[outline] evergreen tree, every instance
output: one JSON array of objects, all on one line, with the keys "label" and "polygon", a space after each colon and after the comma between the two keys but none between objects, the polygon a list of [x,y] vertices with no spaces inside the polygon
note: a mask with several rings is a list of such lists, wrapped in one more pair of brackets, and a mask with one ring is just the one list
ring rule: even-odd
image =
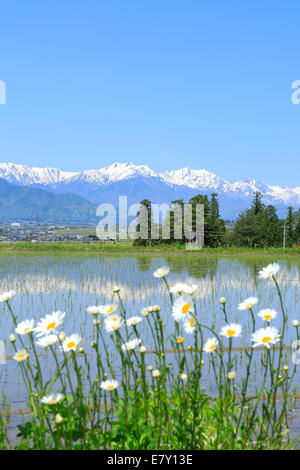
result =
[{"label": "evergreen tree", "polygon": [[210,202],[207,196],[199,194],[193,197],[189,200],[189,203],[192,204],[192,231],[196,233],[196,210],[197,204],[203,204],[204,208],[204,228],[203,226],[204,232],[204,244],[205,246],[209,246],[210,241],[208,229],[209,229],[209,224],[210,206]]},{"label": "evergreen tree", "polygon": [[151,201],[145,199],[140,202],[140,209],[137,214],[138,220],[136,231],[138,235],[134,242],[134,245],[139,246],[153,245],[159,241],[152,238],[152,231],[155,227],[154,228],[155,223],[153,219],[152,214]]},{"label": "evergreen tree", "polygon": [[184,228],[183,213],[184,203],[183,199],[171,201],[171,205],[169,209],[166,213],[164,219],[162,223],[161,232],[161,238],[163,242],[168,244],[173,243],[184,243]]},{"label": "evergreen tree", "polygon": [[294,220],[293,207],[289,206],[288,208],[288,212],[286,220],[286,246],[288,247],[292,247],[295,240],[294,224]]},{"label": "evergreen tree", "polygon": [[256,192],[250,209],[247,209],[239,214],[238,218],[234,226],[233,232],[235,244],[242,246],[253,247],[261,247],[280,246],[282,239],[282,225],[276,213],[276,209],[271,205],[266,207],[262,202],[260,193]]},{"label": "evergreen tree", "polygon": [[283,231],[282,223],[277,215],[275,207],[269,204],[264,211],[265,218],[261,228],[263,235],[264,233],[265,246],[270,247],[274,246],[274,247],[282,245]]},{"label": "evergreen tree", "polygon": [[255,194],[254,199],[252,204],[252,208],[255,216],[256,215],[260,214],[264,211],[265,207],[261,200],[262,198],[261,192],[257,191],[253,194]]},{"label": "evergreen tree", "polygon": [[211,196],[209,211],[207,227],[207,235],[206,240],[207,244],[211,247],[217,247],[221,245],[224,241],[224,237],[226,229],[224,220],[220,218],[219,208],[219,204],[217,198],[217,194],[213,193]]}]

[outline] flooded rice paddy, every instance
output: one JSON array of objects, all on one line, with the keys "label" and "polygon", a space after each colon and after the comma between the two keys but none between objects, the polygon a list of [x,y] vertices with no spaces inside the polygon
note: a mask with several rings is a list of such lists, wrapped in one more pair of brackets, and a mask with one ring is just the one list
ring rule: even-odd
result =
[{"label": "flooded rice paddy", "polygon": [[[240,258],[204,256],[197,254],[153,256],[149,255],[121,255],[77,256],[69,255],[45,256],[5,255],[1,256],[0,271],[0,293],[14,288],[18,294],[12,299],[11,304],[18,321],[28,318],[38,319],[54,310],[66,311],[64,330],[67,334],[78,333],[83,337],[88,339],[85,345],[88,353],[93,331],[92,322],[93,318],[86,310],[87,306],[111,302],[114,285],[118,284],[128,317],[139,315],[142,308],[151,305],[160,305],[167,335],[174,332],[174,322],[171,312],[169,295],[162,280],[153,277],[153,271],[163,265],[168,265],[171,271],[167,278],[170,286],[178,282],[194,283],[199,286],[196,295],[198,312],[201,322],[211,327],[218,332],[224,323],[219,301],[220,297],[227,297],[227,311],[230,321],[243,325],[243,335],[234,342],[235,347],[251,346],[251,319],[247,311],[238,311],[237,306],[247,297],[254,296],[258,298],[259,302],[254,309],[256,316],[261,308],[273,308],[280,312],[279,300],[272,282],[258,280],[258,271],[271,261],[278,261],[281,268],[278,280],[289,321],[289,326],[285,343],[287,347],[295,338],[295,330],[291,321],[295,319],[300,320],[300,262],[298,258],[285,260],[244,257]],[[25,409],[26,395],[16,361],[8,359],[6,365],[0,365],[0,389],[13,409]],[[13,355],[13,351],[7,339],[14,330],[5,304],[0,304],[0,340],[7,340],[7,356]],[[140,327],[141,335],[148,350],[152,349],[151,336],[145,320]],[[294,417],[291,428],[295,434],[300,434],[300,402],[297,402]],[[209,369],[202,382],[204,386],[214,392],[214,384]],[[254,384],[260,380],[259,361],[255,364],[251,379]],[[47,353],[42,362],[50,377],[53,365]],[[271,325],[280,327],[281,319],[279,314]],[[295,386],[299,388],[300,368],[295,377]],[[185,334],[185,347],[192,343],[192,338]],[[112,349],[111,361],[117,360]],[[151,354],[147,354],[147,361],[151,364]],[[45,355],[45,349],[39,349],[40,354]],[[172,352],[167,359],[172,362]],[[261,319],[257,318],[258,327]],[[238,366],[243,370],[243,363]]]}]

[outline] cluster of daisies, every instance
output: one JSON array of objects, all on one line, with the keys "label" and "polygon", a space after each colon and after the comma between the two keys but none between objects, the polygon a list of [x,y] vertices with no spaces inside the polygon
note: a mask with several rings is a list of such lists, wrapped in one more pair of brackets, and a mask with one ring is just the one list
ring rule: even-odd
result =
[{"label": "cluster of daisies", "polygon": [[[80,346],[83,339],[77,334],[67,335],[57,330],[63,323],[65,312],[56,311],[46,315],[37,323],[32,319],[22,321],[16,326],[15,333],[19,335],[36,334],[36,344],[45,348],[59,342],[61,350],[65,353],[72,351],[85,351]],[[186,333],[193,334],[197,326],[194,295],[199,287],[194,284],[178,283],[168,289],[175,298],[172,307],[172,315],[176,323],[181,322]],[[101,324],[98,315],[104,316],[104,328],[111,334],[119,330],[126,323],[126,327],[131,327],[138,337],[136,327],[146,317],[152,313],[160,312],[161,307],[157,305],[148,306],[141,310],[141,316],[133,316],[125,320],[122,316],[116,313],[118,305],[111,303],[110,304],[89,306],[86,311],[94,317],[93,323],[96,327]],[[280,340],[280,330],[268,324],[278,316],[275,309],[262,309],[257,315],[268,325],[256,331],[251,335],[252,347],[263,346],[269,348]],[[241,336],[242,332],[241,324],[231,323],[221,327],[220,335],[230,339]],[[140,353],[146,353],[146,347],[141,344],[141,340],[137,337],[122,344],[122,350],[128,352],[138,349]],[[262,269],[258,274],[261,279],[274,279],[279,271],[279,266],[276,262]],[[257,297],[250,297],[239,304],[238,310],[251,310],[258,302]],[[114,379],[101,381],[100,387],[104,390],[109,392],[115,390],[119,385],[118,381]],[[212,353],[218,346],[219,342],[217,338],[207,338],[203,350],[207,353]],[[41,398],[42,403],[55,404],[64,399],[62,394],[51,395]],[[163,265],[152,274],[159,279],[165,279],[169,272],[169,267]],[[29,353],[25,350],[16,351],[13,358],[20,363],[29,357]],[[0,302],[8,302],[14,295],[15,291],[0,293]],[[158,369],[152,370],[152,366],[148,366],[148,370],[151,370],[153,378],[157,378],[161,375]],[[11,334],[9,339],[13,344],[16,340],[15,335]],[[220,301],[224,308],[227,300],[223,296]],[[300,325],[299,320],[293,320],[293,324],[296,328]],[[181,373],[181,380],[187,380],[186,373]],[[180,337],[176,340],[179,344],[184,342],[184,338]],[[115,294],[119,292],[119,287],[115,286],[113,290]]]},{"label": "cluster of daisies", "polygon": [[[91,314],[96,317],[100,315],[104,315],[104,326],[107,332],[112,333],[120,329],[125,323],[124,319],[120,315],[115,313],[119,306],[115,304],[106,304],[108,305],[91,306],[87,308],[87,312]],[[141,344],[141,339],[136,338],[122,345],[122,349],[127,351],[135,349]],[[142,317],[134,316],[127,319],[126,322],[127,326],[134,327],[134,328],[142,321]],[[99,325],[101,322],[95,317],[94,322],[93,322],[95,326]],[[144,347],[141,348],[144,350]]]},{"label": "cluster of daisies", "polygon": [[[82,340],[82,338],[77,333],[68,336],[63,332],[58,332],[58,328],[63,324],[63,320],[66,314],[65,312],[58,311],[53,311],[51,314],[47,314],[36,323],[34,319],[27,319],[16,325],[15,332],[18,335],[27,335],[33,332],[36,336],[36,344],[41,347],[45,348],[59,342],[60,344],[60,349],[65,352],[73,351],[77,350]],[[14,356],[14,359],[20,362],[24,360],[28,357],[27,351],[17,351]],[[16,337],[12,334],[9,338],[10,342],[14,342]]]},{"label": "cluster of daisies", "polygon": [[[183,322],[183,327],[186,333],[194,333],[197,323],[195,316],[194,302],[193,298],[182,294],[174,303],[172,309],[172,315],[176,322]],[[267,326],[266,328],[262,328],[252,335],[253,347],[263,345],[267,347],[278,342],[280,338],[279,331],[274,327]],[[220,336],[231,338],[241,336],[242,330],[241,325],[233,323],[221,327]],[[272,309],[263,309],[257,315],[264,320],[269,322],[277,316],[277,312]],[[238,308],[240,310],[245,310],[250,309],[258,302],[258,298],[250,297],[240,304]],[[216,348],[218,344],[218,340],[215,338],[211,339],[209,338],[204,347],[204,351],[208,353],[213,352]],[[224,305],[224,298],[220,298],[220,302]]]},{"label": "cluster of daisies", "polygon": [[[179,283],[170,288],[170,292],[178,297],[173,304],[172,311],[173,318],[177,322],[182,322],[184,330],[188,333],[192,333],[196,330],[197,322],[195,316],[194,300],[192,296],[195,294],[198,286]],[[258,330],[253,333],[251,339],[253,347],[264,346],[268,348],[280,341],[280,333],[278,328],[268,325]],[[242,326],[233,322],[222,327],[220,332],[220,336],[230,338],[239,337],[242,333]],[[259,272],[259,278],[265,280],[274,278],[278,273],[280,268],[277,263],[271,263]],[[257,314],[260,318],[268,323],[277,317],[277,311],[273,309],[263,309]],[[238,305],[238,310],[251,310],[258,302],[257,297],[249,297]],[[203,348],[205,352],[212,353],[217,347],[219,343],[217,338],[208,338]],[[169,274],[169,267],[161,267],[153,273],[156,278],[164,278]],[[299,320],[293,320],[293,324],[296,328],[300,325]],[[219,302],[226,305],[226,298],[222,297]]]}]

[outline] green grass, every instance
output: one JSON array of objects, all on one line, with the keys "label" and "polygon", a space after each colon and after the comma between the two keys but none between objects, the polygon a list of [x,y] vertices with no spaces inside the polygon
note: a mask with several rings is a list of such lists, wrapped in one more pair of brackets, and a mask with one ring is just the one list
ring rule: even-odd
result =
[{"label": "green grass", "polygon": [[106,244],[101,244],[98,242],[93,242],[89,244],[85,244],[80,242],[45,242],[39,243],[18,242],[14,243],[6,243],[0,244],[0,253],[33,252],[41,253],[48,252],[81,253],[89,253],[93,254],[105,252],[136,252],[159,253],[181,253],[190,254],[194,256],[211,255],[222,255],[242,256],[246,255],[257,256],[268,255],[273,256],[295,256],[300,255],[300,247],[292,248],[282,248],[280,247],[266,248],[226,247],[210,248],[203,248],[200,250],[191,251],[185,250],[184,246],[177,244],[172,245],[162,244],[153,247],[135,246],[129,242],[119,242],[114,245]]}]

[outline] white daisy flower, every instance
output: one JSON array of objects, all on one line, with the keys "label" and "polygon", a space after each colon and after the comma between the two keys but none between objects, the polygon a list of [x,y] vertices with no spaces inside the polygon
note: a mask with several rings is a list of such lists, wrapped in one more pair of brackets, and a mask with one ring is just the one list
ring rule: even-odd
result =
[{"label": "white daisy flower", "polygon": [[293,320],[292,323],[294,327],[299,327],[300,323],[298,320]]},{"label": "white daisy flower", "polygon": [[262,328],[252,334],[251,340],[254,342],[253,347],[261,346],[265,346],[270,349],[270,344],[276,344],[280,339],[280,334],[278,329],[277,328],[268,326],[267,328]]},{"label": "white daisy flower", "polygon": [[272,263],[262,269],[259,273],[259,278],[262,279],[268,279],[274,276],[276,276],[280,269],[280,266],[276,263]]},{"label": "white daisy flower", "polygon": [[164,266],[159,268],[153,273],[154,277],[158,278],[162,278],[166,277],[169,273],[170,272],[170,268],[168,266]]},{"label": "white daisy flower", "polygon": [[224,304],[228,301],[227,300],[225,297],[221,297],[220,299],[220,303],[223,304]]},{"label": "white daisy flower", "polygon": [[185,284],[183,283],[178,283],[174,285],[175,286],[170,287],[170,292],[175,295],[180,295],[184,292],[184,288]]},{"label": "white daisy flower", "polygon": [[186,381],[188,377],[186,373],[181,373],[179,376],[180,380],[185,381]]},{"label": "white daisy flower", "polygon": [[184,328],[187,333],[193,334],[196,328],[196,319],[189,315],[186,319],[185,321],[184,319],[184,325],[183,323]]},{"label": "white daisy flower", "polygon": [[21,362],[26,360],[29,357],[29,353],[25,350],[19,350],[14,354],[13,359],[17,361],[17,362]]},{"label": "white daisy flower", "polygon": [[185,284],[184,286],[183,293],[189,295],[194,295],[199,286],[195,284]]},{"label": "white daisy flower", "polygon": [[139,349],[139,352],[142,354],[146,352],[147,350],[145,346],[141,346]]},{"label": "white daisy flower", "polygon": [[153,311],[148,308],[150,307],[146,307],[141,310],[141,314],[145,317],[146,317]]},{"label": "white daisy flower", "polygon": [[35,332],[36,332],[38,337],[43,335],[52,333],[56,331],[57,327],[61,325],[66,314],[65,312],[58,311],[54,311],[50,314],[48,314],[43,318],[41,318],[35,328]]},{"label": "white daisy flower", "polygon": [[161,307],[158,305],[154,305],[150,307],[152,312],[159,312],[161,311]]},{"label": "white daisy flower", "polygon": [[45,348],[54,344],[58,341],[58,336],[55,334],[49,334],[37,339],[36,344],[41,347],[43,347]]},{"label": "white daisy flower", "polygon": [[0,295],[0,302],[8,302],[16,293],[16,291],[12,290],[5,292],[1,294]]},{"label": "white daisy flower", "polygon": [[149,306],[144,308],[141,310],[141,314],[145,317],[146,317],[151,313],[155,312],[159,312],[161,311],[161,307],[158,305],[152,305],[154,306]]},{"label": "white daisy flower", "polygon": [[185,318],[185,320],[188,314],[194,313],[193,304],[193,302],[191,298],[187,296],[182,296],[177,299],[173,305],[172,310],[172,314],[174,318],[177,322]]},{"label": "white daisy flower", "polygon": [[116,330],[120,329],[124,322],[120,316],[112,314],[113,315],[109,315],[105,320],[105,327],[108,332],[116,331]]},{"label": "white daisy flower", "polygon": [[116,293],[118,293],[120,291],[120,287],[117,285],[116,284],[113,288],[113,292]]},{"label": "white daisy flower", "polygon": [[132,317],[128,319],[127,320],[127,325],[130,326],[135,326],[141,322],[142,320],[142,318],[140,317]]},{"label": "white daisy flower", "polygon": [[24,335],[34,331],[34,319],[28,319],[19,323],[16,328],[15,331],[18,335]]},{"label": "white daisy flower", "polygon": [[111,380],[102,381],[102,384],[101,382],[100,386],[103,390],[111,392],[112,391],[116,389],[119,385],[118,381],[113,379]]},{"label": "white daisy flower", "polygon": [[189,295],[194,295],[194,294],[198,288],[198,285],[194,284],[178,283],[176,284],[170,288],[170,292],[175,295],[180,295],[184,294]]},{"label": "white daisy flower", "polygon": [[65,338],[65,339],[62,343],[62,349],[66,352],[72,351],[76,351],[76,350],[82,340],[82,338],[77,333],[70,335],[71,336]]},{"label": "white daisy flower", "polygon": [[216,348],[219,343],[217,339],[215,338],[208,338],[203,348],[204,352],[208,353],[212,353]]},{"label": "white daisy flower", "polygon": [[238,337],[241,335],[242,329],[241,325],[233,323],[229,324],[231,325],[227,325],[223,327],[222,328],[220,334],[221,336],[225,336],[229,338],[234,337]]},{"label": "white daisy flower", "polygon": [[277,311],[273,309],[262,309],[258,314],[258,316],[264,320],[269,321],[277,317]]},{"label": "white daisy flower", "polygon": [[40,401],[45,404],[50,405],[54,405],[56,404],[64,398],[64,395],[60,393],[56,393],[58,394],[50,394],[46,396],[43,397]]},{"label": "white daisy flower", "polygon": [[91,306],[87,307],[86,311],[92,315],[95,315],[96,316],[101,313],[102,313],[102,309],[103,307],[102,305],[98,306],[94,305],[95,306]]},{"label": "white daisy flower", "polygon": [[102,305],[101,308],[101,313],[104,315],[110,315],[114,313],[117,309],[119,307],[115,304],[109,304],[105,305]]},{"label": "white daisy flower", "polygon": [[137,338],[134,339],[122,345],[122,349],[126,351],[130,351],[135,349],[141,344],[141,340]]},{"label": "white daisy flower", "polygon": [[239,310],[244,310],[251,309],[258,301],[258,299],[254,297],[249,297],[251,298],[248,298],[243,302],[239,304],[238,309]]}]

